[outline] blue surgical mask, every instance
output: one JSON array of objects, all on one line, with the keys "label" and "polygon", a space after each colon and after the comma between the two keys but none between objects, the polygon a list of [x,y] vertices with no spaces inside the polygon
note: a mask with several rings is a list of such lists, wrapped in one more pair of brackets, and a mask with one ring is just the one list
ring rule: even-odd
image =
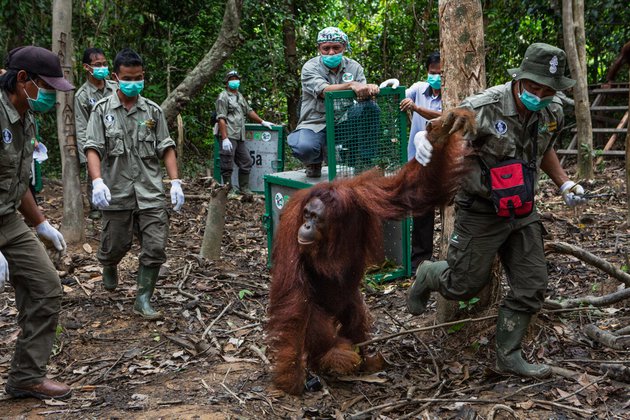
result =
[{"label": "blue surgical mask", "polygon": [[29,96],[25,89],[23,90],[26,94],[28,103],[30,108],[33,112],[45,113],[50,111],[54,106],[56,102],[56,91],[41,88],[33,82],[38,90],[37,98],[33,99]]},{"label": "blue surgical mask", "polygon": [[240,86],[240,80],[231,80],[229,81],[228,82],[228,87],[233,90],[238,90]]},{"label": "blue surgical mask", "polygon": [[109,74],[109,70],[107,66],[103,67],[93,67],[89,66],[92,68],[92,73],[93,77],[99,80],[104,80]]},{"label": "blue surgical mask", "polygon": [[529,92],[523,88],[523,91],[519,95],[520,100],[527,109],[531,111],[536,112],[541,110],[548,106],[551,102],[553,97],[540,98],[537,96]]},{"label": "blue surgical mask", "polygon": [[324,55],[322,56],[322,60],[325,66],[331,69],[337,68],[340,64],[342,60],[343,54],[344,53],[338,53],[340,54],[330,55]]},{"label": "blue surgical mask", "polygon": [[428,74],[427,81],[428,84],[434,89],[439,90],[441,87],[441,75],[439,74]]},{"label": "blue surgical mask", "polygon": [[123,94],[128,97],[134,97],[139,95],[142,91],[144,87],[144,80],[136,81],[119,81],[119,87]]}]

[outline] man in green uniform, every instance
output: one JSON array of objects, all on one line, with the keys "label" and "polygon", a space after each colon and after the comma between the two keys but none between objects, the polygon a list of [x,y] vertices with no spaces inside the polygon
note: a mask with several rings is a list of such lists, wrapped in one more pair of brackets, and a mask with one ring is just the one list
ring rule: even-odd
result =
[{"label": "man in green uniform", "polygon": [[118,53],[114,62],[114,76],[118,83],[116,94],[97,102],[90,116],[84,149],[87,158],[89,174],[93,181],[93,202],[103,212],[103,229],[97,257],[103,265],[103,281],[105,289],[112,291],[116,289],[118,282],[117,265],[130,249],[134,232],[139,239],[142,249],[139,258],[140,264],[137,277],[138,289],[133,311],[147,319],[158,319],[162,315],[151,307],[150,302],[156,283],[160,267],[166,260],[165,250],[168,233],[168,216],[166,211],[160,159],[164,161],[167,173],[171,180],[171,200],[175,211],[179,211],[184,203],[184,196],[178,174],[174,141],[170,138],[166,120],[160,107],[152,101],[140,96],[144,83],[143,61],[135,51],[125,48]]},{"label": "man in green uniform", "polygon": [[249,187],[249,177],[253,162],[245,143],[245,122],[247,117],[269,129],[273,127],[272,123],[262,120],[250,106],[245,98],[239,91],[241,77],[235,69],[227,73],[224,79],[226,87],[220,94],[216,102],[217,117],[219,133],[221,137],[220,166],[221,173],[224,183],[231,183],[234,162],[238,168],[238,180],[240,192],[245,195],[251,194]]},{"label": "man in green uniform", "polygon": [[[85,48],[82,61],[87,77],[87,81],[75,92],[75,122],[77,145],[80,163],[83,167],[87,164],[83,147],[85,143],[86,133],[89,117],[94,105],[101,99],[115,93],[117,89],[117,84],[110,80],[106,79],[109,74],[108,63],[102,50],[98,48]],[[100,218],[100,212],[94,205],[92,201],[92,181],[88,174],[87,195],[90,206],[89,218],[94,219]]]},{"label": "man in green uniform", "polygon": [[54,108],[56,100],[56,90],[67,91],[75,88],[64,79],[58,56],[44,48],[29,46],[14,49],[9,54],[5,73],[0,76],[0,129],[1,133],[0,150],[0,290],[8,279],[15,290],[15,302],[19,313],[17,318],[21,329],[7,382],[5,386],[6,392],[15,397],[55,398],[62,399],[71,396],[71,388],[65,384],[46,378],[46,368],[53,346],[61,304],[62,290],[59,277],[43,246],[16,211],[34,226],[40,239],[57,251],[64,252],[67,246],[61,233],[50,225],[38,208],[29,189],[29,181],[35,138],[35,123],[32,112],[47,112]]},{"label": "man in green uniform", "polygon": [[[449,300],[467,300],[473,297],[489,282],[494,258],[498,252],[506,272],[510,289],[499,309],[496,335],[497,369],[504,372],[539,378],[549,376],[552,368],[543,364],[531,364],[522,359],[521,344],[531,318],[541,308],[548,281],[542,238],[544,229],[536,211],[518,216],[500,217],[491,199],[490,185],[487,181],[489,168],[511,159],[519,159],[531,165],[535,170],[542,169],[559,188],[567,205],[574,206],[584,201],[584,188],[570,180],[560,164],[553,145],[563,125],[563,112],[560,100],[554,96],[557,92],[573,86],[575,81],[564,76],[566,56],[563,50],[544,43],[536,43],[529,46],[520,67],[508,71],[513,81],[490,88],[480,94],[468,98],[460,105],[474,111],[477,129],[471,143],[474,153],[466,158],[471,169],[454,201],[457,209],[454,231],[449,242],[447,261],[425,262],[418,268],[415,281],[408,293],[407,306],[411,313],[419,314],[425,311],[431,291],[436,291]],[[416,156],[420,163],[426,164],[430,159],[431,147],[425,139],[417,138]],[[537,172],[531,183],[537,184]],[[453,124],[462,125],[461,119]]]}]

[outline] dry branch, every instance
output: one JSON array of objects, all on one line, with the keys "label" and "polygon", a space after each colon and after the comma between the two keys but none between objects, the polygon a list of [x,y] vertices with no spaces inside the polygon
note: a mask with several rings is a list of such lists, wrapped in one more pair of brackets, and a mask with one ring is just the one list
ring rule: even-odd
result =
[{"label": "dry branch", "polygon": [[630,275],[617,268],[612,264],[579,247],[563,242],[550,242],[545,244],[545,253],[558,253],[571,255],[601,270],[622,282],[628,286],[630,286]]},{"label": "dry branch", "polygon": [[552,300],[546,300],[544,303],[544,307],[548,309],[575,308],[585,305],[599,307],[611,305],[624,300],[630,297],[630,287],[610,294],[602,296],[587,296],[560,301]]},{"label": "dry branch", "polygon": [[600,329],[596,325],[590,324],[585,327],[584,331],[588,337],[599,343],[616,350],[623,350],[626,348],[630,347],[630,335],[620,336],[614,334]]}]

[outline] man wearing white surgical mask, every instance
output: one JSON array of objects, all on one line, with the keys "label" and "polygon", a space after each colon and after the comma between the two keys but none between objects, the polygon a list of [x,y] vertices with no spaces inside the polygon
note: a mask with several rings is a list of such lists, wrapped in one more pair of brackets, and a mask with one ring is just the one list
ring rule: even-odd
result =
[{"label": "man wearing white surgical mask", "polygon": [[[117,89],[117,84],[113,81],[107,79],[109,72],[108,62],[102,49],[90,47],[84,51],[82,62],[86,74],[87,80],[75,93],[75,121],[76,137],[79,160],[82,166],[87,168],[85,155],[83,149],[89,117],[94,106],[98,101],[115,93]],[[99,219],[101,214],[92,201],[92,181],[88,174],[87,179],[87,195],[90,206],[89,219]]]},{"label": "man wearing white surgical mask", "polygon": [[327,27],[319,32],[317,39],[319,55],[311,59],[304,64],[301,74],[302,86],[302,97],[300,117],[296,129],[288,137],[288,143],[292,150],[294,156],[306,165],[306,176],[316,178],[321,176],[321,169],[326,149],[326,124],[324,98],[324,92],[344,90],[353,90],[359,101],[369,100],[379,93],[379,86],[374,84],[367,84],[362,66],[354,60],[343,55],[351,50],[347,35],[337,27]]}]

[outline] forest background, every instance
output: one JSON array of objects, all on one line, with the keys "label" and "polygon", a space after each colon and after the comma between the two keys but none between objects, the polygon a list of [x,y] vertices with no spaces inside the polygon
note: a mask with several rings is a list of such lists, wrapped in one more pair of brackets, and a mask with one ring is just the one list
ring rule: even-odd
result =
[{"label": "forest background", "polygon": [[[299,70],[305,61],[317,54],[315,39],[318,31],[327,26],[338,26],[348,34],[353,51],[347,55],[362,64],[369,82],[376,83],[395,76],[406,86],[426,78],[424,62],[428,54],[439,49],[438,0],[358,0],[351,2],[336,0],[243,0],[240,26],[241,44],[181,113],[186,134],[182,173],[185,178],[192,177],[211,168],[214,141],[210,119],[217,96],[224,87],[223,76],[227,70],[236,69],[243,75],[241,91],[263,119],[294,129],[300,92]],[[85,73],[81,66],[82,51],[89,46],[103,48],[111,65],[117,51],[129,45],[145,59],[146,85],[143,95],[160,104],[207,53],[217,37],[223,20],[225,2],[216,0],[75,0],[73,4],[74,69],[76,87],[85,82]],[[506,69],[518,66],[526,48],[531,42],[545,42],[563,47],[561,1],[482,1],[486,51],[487,87],[507,81]],[[624,43],[630,40],[630,11],[625,0],[588,0],[585,7],[586,48],[588,60],[588,83],[603,83],[608,68]],[[3,54],[20,45],[36,45],[51,48],[52,0],[0,0],[0,47]],[[42,116],[42,135],[51,155],[44,168],[45,177],[60,178],[61,162],[54,113]],[[291,64],[285,51],[294,38],[297,68]],[[623,70],[617,79],[626,80],[628,73]]]}]

